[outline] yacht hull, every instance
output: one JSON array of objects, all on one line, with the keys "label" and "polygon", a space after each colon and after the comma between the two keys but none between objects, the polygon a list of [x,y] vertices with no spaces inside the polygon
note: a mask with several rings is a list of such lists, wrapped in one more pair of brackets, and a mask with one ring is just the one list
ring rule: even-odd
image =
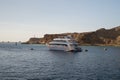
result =
[{"label": "yacht hull", "polygon": [[61,51],[74,52],[81,52],[83,50],[80,48],[74,48],[70,49],[67,47],[55,46],[49,46],[49,50],[52,51]]}]

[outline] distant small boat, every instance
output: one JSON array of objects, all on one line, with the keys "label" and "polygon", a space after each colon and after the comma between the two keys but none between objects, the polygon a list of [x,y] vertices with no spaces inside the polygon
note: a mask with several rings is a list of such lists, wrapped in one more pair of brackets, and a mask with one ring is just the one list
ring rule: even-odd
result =
[{"label": "distant small boat", "polygon": [[104,48],[105,51],[107,51],[107,48]]},{"label": "distant small boat", "polygon": [[32,47],[30,50],[34,50]]},{"label": "distant small boat", "polygon": [[82,50],[78,45],[78,43],[70,36],[63,36],[61,37],[52,39],[54,40],[50,42],[49,42],[47,46],[48,46],[49,50],[54,50],[67,51],[74,51],[81,52]]}]

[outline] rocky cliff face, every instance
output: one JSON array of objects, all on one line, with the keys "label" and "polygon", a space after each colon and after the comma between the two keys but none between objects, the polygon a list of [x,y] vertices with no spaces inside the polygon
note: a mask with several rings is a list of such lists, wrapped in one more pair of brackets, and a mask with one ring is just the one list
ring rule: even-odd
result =
[{"label": "rocky cliff face", "polygon": [[56,37],[70,35],[80,44],[83,45],[120,45],[120,26],[119,26],[111,29],[106,29],[102,28],[98,30],[92,32],[78,33],[70,33],[56,34],[47,34],[43,36],[45,37],[41,38],[30,38],[29,41],[25,42],[31,44],[44,44],[49,42],[53,40],[53,38],[58,38]]}]

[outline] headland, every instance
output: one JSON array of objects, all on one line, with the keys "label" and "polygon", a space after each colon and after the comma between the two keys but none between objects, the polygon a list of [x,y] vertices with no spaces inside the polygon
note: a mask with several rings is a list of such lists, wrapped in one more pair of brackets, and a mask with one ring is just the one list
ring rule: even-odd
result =
[{"label": "headland", "polygon": [[48,43],[53,40],[53,39],[58,37],[59,36],[63,36],[70,35],[81,45],[91,45],[106,46],[120,46],[120,26],[119,26],[109,29],[102,28],[95,31],[87,32],[80,33],[76,32],[72,33],[68,33],[54,34],[45,34],[44,37],[40,38],[37,38],[33,37],[28,40],[29,41],[23,42],[26,44],[44,44]]}]

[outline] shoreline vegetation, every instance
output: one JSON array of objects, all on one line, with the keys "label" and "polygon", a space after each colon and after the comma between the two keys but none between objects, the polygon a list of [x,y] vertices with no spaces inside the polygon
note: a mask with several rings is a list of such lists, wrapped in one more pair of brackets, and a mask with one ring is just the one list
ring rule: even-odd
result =
[{"label": "shoreline vegetation", "polygon": [[79,44],[80,45],[85,45],[92,46],[90,45],[97,46],[120,46],[120,26],[119,26],[109,29],[102,28],[95,31],[89,32],[77,33],[79,32],[69,33],[54,34],[45,34],[44,37],[40,38],[33,37],[28,40],[28,41],[22,43],[25,44],[46,44],[53,40],[53,39],[58,37],[60,36],[64,36],[71,35]]}]

